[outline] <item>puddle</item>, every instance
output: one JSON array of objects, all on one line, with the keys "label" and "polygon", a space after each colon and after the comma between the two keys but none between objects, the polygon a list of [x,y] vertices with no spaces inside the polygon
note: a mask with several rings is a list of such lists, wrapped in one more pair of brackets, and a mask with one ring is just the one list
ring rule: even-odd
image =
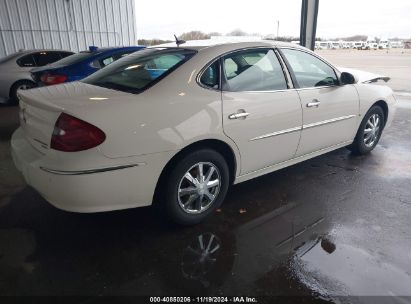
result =
[{"label": "puddle", "polygon": [[405,270],[383,261],[378,257],[365,250],[348,244],[342,243],[335,244],[331,241],[319,238],[311,243],[307,244],[298,250],[295,256],[292,260],[291,266],[293,275],[298,280],[314,292],[326,297],[351,296],[411,296],[411,274]]}]

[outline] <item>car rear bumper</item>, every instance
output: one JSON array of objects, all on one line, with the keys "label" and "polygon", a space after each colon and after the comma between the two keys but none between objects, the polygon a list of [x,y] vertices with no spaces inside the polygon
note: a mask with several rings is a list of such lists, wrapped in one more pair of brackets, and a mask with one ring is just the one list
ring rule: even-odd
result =
[{"label": "car rear bumper", "polygon": [[45,155],[33,148],[24,135],[20,128],[13,134],[11,142],[13,160],[18,170],[21,171],[27,183],[35,189],[52,205],[60,209],[73,212],[89,213],[131,208],[151,205],[157,181],[166,162],[166,158],[163,154],[149,155],[142,158],[134,158],[132,163],[85,170],[53,170],[44,163]]}]

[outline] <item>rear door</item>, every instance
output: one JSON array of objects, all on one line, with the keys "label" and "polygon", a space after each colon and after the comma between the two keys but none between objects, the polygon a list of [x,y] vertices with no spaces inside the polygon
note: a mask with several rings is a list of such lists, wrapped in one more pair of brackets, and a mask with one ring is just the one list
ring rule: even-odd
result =
[{"label": "rear door", "polygon": [[302,122],[301,106],[298,94],[295,90],[289,89],[284,71],[279,59],[273,49],[256,48],[239,51],[227,55],[222,58],[222,67],[223,89],[222,93],[223,107],[223,124],[225,134],[231,138],[239,148],[241,156],[241,175],[254,171],[291,159],[295,154],[299,141]]},{"label": "rear door", "polygon": [[320,150],[335,145],[353,140],[356,132],[357,121],[359,118],[359,98],[354,85],[340,85],[335,70],[330,65],[320,58],[312,54],[302,50],[292,49],[281,49],[281,52],[289,66],[294,78],[294,81],[299,88],[297,90],[302,103],[303,113],[303,127],[300,144],[296,155],[297,157],[306,154]]}]

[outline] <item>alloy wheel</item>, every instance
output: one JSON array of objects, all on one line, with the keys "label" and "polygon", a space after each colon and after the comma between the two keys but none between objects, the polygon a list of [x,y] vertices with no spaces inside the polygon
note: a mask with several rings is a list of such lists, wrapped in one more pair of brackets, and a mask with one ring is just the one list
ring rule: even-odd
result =
[{"label": "alloy wheel", "polygon": [[30,89],[34,86],[27,84],[23,84],[19,85],[17,89],[20,90],[25,90]]},{"label": "alloy wheel", "polygon": [[365,146],[368,148],[373,147],[373,146],[376,142],[378,140],[381,126],[381,118],[379,114],[374,114],[369,117],[369,118],[365,126],[364,133],[364,138],[363,138]]},{"label": "alloy wheel", "polygon": [[181,179],[178,186],[178,202],[183,211],[192,214],[198,214],[203,212],[211,206],[216,199],[219,193],[221,185],[221,177],[218,168],[213,163],[207,162],[199,162],[191,167],[184,175]]}]

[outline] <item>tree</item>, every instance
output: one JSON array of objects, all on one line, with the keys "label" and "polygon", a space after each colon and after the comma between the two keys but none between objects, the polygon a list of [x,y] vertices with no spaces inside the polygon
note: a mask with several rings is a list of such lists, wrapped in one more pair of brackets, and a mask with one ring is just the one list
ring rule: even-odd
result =
[{"label": "tree", "polygon": [[210,39],[210,35],[208,34],[206,34],[200,31],[192,31],[184,33],[177,38],[188,41],[189,40],[201,40]]},{"label": "tree", "polygon": [[218,32],[211,32],[207,34],[209,35],[207,36],[211,36],[209,37],[214,36],[222,36],[222,34]]},{"label": "tree", "polygon": [[247,36],[247,33],[243,31],[240,29],[236,29],[232,31],[228,33],[227,32],[227,36]]},{"label": "tree", "polygon": [[173,42],[169,40],[153,39],[139,39],[138,41],[138,45],[142,45],[149,46],[161,44],[171,42]]},{"label": "tree", "polygon": [[366,41],[368,37],[369,36],[363,35],[354,35],[354,36],[339,38],[337,38],[337,40],[352,41]]}]

